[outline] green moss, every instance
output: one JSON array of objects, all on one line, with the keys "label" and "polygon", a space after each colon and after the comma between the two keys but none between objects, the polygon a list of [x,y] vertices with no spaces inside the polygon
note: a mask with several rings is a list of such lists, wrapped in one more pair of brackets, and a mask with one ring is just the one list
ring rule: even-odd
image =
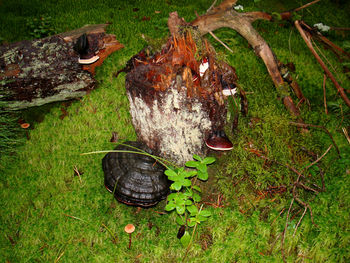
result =
[{"label": "green moss", "polygon": [[[146,45],[141,36],[143,34],[155,39],[168,36],[166,23],[169,12],[176,11],[188,21],[195,19],[195,11],[202,15],[213,1],[111,1],[15,1],[5,0],[0,3],[0,36],[6,41],[12,42],[29,38],[25,23],[29,19],[47,14],[56,33],[71,30],[86,24],[112,22],[107,29],[126,47],[111,55],[97,71],[98,88],[80,100],[73,103],[68,107],[59,103],[18,112],[22,118],[31,123],[30,140],[23,141],[14,154],[0,157],[0,241],[0,260],[14,262],[52,262],[60,258],[60,262],[178,262],[184,257],[185,251],[176,237],[177,227],[174,214],[161,215],[165,201],[154,208],[139,211],[119,203],[104,189],[100,155],[80,156],[84,152],[113,149],[115,144],[109,142],[113,132],[117,132],[120,139],[137,139],[132,125],[124,85],[125,75],[121,74],[117,79],[112,75],[124,66],[127,60]],[[281,102],[263,63],[254,53],[244,39],[230,29],[220,29],[214,33],[234,50],[233,54],[229,53],[209,35],[208,38],[215,48],[236,69],[240,84],[248,94],[249,113],[247,117],[240,116],[238,128],[231,133],[229,125],[226,130],[235,147],[233,151],[222,155],[211,171],[216,190],[208,195],[208,202],[216,202],[218,192],[224,193],[223,208],[209,207],[214,215],[199,228],[187,258],[188,262],[282,262],[280,235],[284,227],[291,194],[288,190],[263,198],[258,194],[270,187],[289,186],[297,175],[279,164],[266,162],[248,150],[256,149],[270,158],[301,170],[310,162],[310,157],[301,149],[305,148],[321,155],[332,143],[328,135],[319,129],[311,128],[309,133],[300,133],[296,127],[289,125],[291,118]],[[325,115],[323,105],[323,73],[296,30],[289,23],[279,24],[260,21],[253,23],[283,63],[293,62],[297,70],[293,74],[311,105],[311,110],[305,105],[301,105],[301,115],[305,122],[325,126],[331,132],[344,158],[339,159],[334,148],[320,161],[327,190],[316,195],[300,191],[300,197],[309,203],[317,226],[312,224],[310,214],[306,214],[294,238],[293,233],[301,214],[294,215],[286,232],[285,252],[288,262],[349,262],[349,213],[350,203],[349,182],[350,156],[349,145],[341,129],[347,125],[348,112],[331,83],[326,82],[330,113]],[[331,1],[323,1],[301,12],[305,21],[311,25],[320,22],[331,26],[350,27],[349,5],[338,6]],[[239,1],[244,7],[244,11],[265,10],[271,12],[288,10],[296,7],[294,1]],[[328,51],[323,51],[347,88],[350,82],[342,73],[340,66]],[[131,250],[127,249],[129,240],[123,229],[128,222],[136,225]],[[327,36],[336,43],[349,39],[349,35],[331,32]],[[118,240],[115,245],[103,224],[116,234]],[[81,175],[80,179],[74,174],[74,167],[78,168]],[[321,184],[320,178],[316,172],[315,183]],[[61,108],[69,114],[63,118]],[[302,207],[294,204],[296,211]]]}]

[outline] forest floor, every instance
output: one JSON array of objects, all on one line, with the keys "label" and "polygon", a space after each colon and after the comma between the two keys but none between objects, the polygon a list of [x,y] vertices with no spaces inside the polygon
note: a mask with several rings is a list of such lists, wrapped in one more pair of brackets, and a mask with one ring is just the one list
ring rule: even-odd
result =
[{"label": "forest floor", "polygon": [[[110,23],[106,31],[115,35],[125,47],[109,56],[97,70],[96,77],[98,85],[95,90],[80,100],[52,104],[17,112],[13,118],[20,118],[31,125],[27,133],[15,127],[17,145],[0,156],[0,262],[181,262],[187,252],[176,237],[179,227],[175,220],[176,214],[164,212],[165,200],[152,208],[140,210],[117,202],[104,186],[101,162],[104,155],[80,155],[87,152],[114,149],[115,143],[109,142],[114,131],[121,141],[137,139],[129,112],[129,104],[125,90],[125,73],[114,76],[130,58],[147,45],[145,38],[160,41],[168,36],[167,19],[170,12],[176,11],[187,21],[195,20],[197,14],[204,14],[213,1],[163,0],[148,1],[80,0],[73,1],[3,0],[0,4],[0,41],[4,44],[71,30],[90,24]],[[335,144],[323,128],[309,127],[308,132],[302,132],[291,123],[294,119],[286,110],[278,96],[265,66],[242,37],[230,29],[219,29],[214,33],[234,51],[229,52],[211,36],[207,37],[220,56],[236,69],[240,85],[246,90],[249,106],[248,116],[239,116],[238,127],[232,131],[232,116],[228,116],[227,134],[235,146],[232,151],[219,154],[209,153],[218,159],[210,168],[210,180],[200,185],[203,189],[203,204],[213,213],[209,219],[198,226],[185,262],[281,262],[284,255],[286,262],[350,262],[350,145],[345,135],[347,130],[350,135],[350,109],[343,103],[331,81],[326,81],[328,115],[325,113],[323,90],[324,73],[291,22],[256,21],[254,26],[266,40],[280,61],[293,64],[296,70],[292,73],[310,104],[300,103],[301,116],[306,123],[325,127],[333,137]],[[334,27],[350,27],[350,4],[326,0],[300,11],[301,18],[310,25],[321,23]],[[282,12],[304,5],[308,1],[256,1],[247,0],[238,2],[247,11]],[[349,76],[331,52],[318,45],[335,71],[343,87],[350,90]],[[350,31],[331,30],[324,34],[335,43],[349,51]],[[296,187],[298,200],[293,199],[293,191],[298,175],[293,169],[303,173],[302,183],[310,188]],[[132,238],[132,247],[128,249],[129,237],[123,230],[129,222],[137,226]],[[330,146],[330,150],[315,165],[307,168],[316,159],[323,155]]]}]

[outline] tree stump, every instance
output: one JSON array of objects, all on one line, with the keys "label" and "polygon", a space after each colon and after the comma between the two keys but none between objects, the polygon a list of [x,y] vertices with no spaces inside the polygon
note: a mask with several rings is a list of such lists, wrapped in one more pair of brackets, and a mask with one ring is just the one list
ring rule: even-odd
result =
[{"label": "tree stump", "polygon": [[[105,28],[108,24],[101,24],[99,25],[88,25],[76,30],[45,38],[31,41],[23,41],[7,45],[0,46],[0,99],[7,101],[8,107],[14,109],[21,109],[33,106],[39,106],[51,102],[67,100],[83,96],[94,88],[95,82],[93,76],[95,71],[95,67],[101,65],[104,59],[111,53],[123,47],[116,39],[114,35],[105,34]],[[73,50],[73,46],[76,39],[84,33],[87,34],[89,41],[99,52],[100,59],[96,62],[90,65],[81,66],[78,62],[79,55]]]},{"label": "tree stump", "polygon": [[[139,140],[143,142],[157,154],[180,165],[191,159],[193,154],[206,155],[208,149],[205,145],[205,141],[211,133],[224,128],[226,119],[226,110],[224,97],[222,93],[222,88],[224,84],[235,82],[237,78],[234,69],[225,63],[216,60],[214,51],[207,41],[202,39],[199,34],[194,28],[190,27],[177,35],[170,37],[164,48],[156,54],[151,54],[145,49],[132,58],[129,64],[131,68],[126,77],[126,83],[127,95],[130,102],[130,111],[135,129]],[[200,67],[204,60],[208,61],[208,68],[205,72],[200,72]]]}]

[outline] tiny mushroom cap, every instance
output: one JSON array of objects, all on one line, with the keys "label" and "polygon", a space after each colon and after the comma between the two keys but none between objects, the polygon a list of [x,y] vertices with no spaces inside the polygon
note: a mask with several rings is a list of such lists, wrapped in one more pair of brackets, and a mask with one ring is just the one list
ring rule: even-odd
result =
[{"label": "tiny mushroom cap", "polygon": [[21,128],[26,129],[31,125],[28,123],[22,123],[21,126]]},{"label": "tiny mushroom cap", "polygon": [[126,233],[131,234],[133,231],[134,233],[135,227],[133,224],[129,224],[127,225],[126,225],[124,230],[125,230]]}]

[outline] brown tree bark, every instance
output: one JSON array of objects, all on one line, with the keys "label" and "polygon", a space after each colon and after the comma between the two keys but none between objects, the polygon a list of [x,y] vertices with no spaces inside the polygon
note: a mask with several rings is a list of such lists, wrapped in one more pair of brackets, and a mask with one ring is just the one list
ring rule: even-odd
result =
[{"label": "brown tree bark", "polygon": [[[45,38],[31,41],[23,41],[7,45],[0,46],[0,99],[6,101],[9,108],[16,109],[21,109],[33,106],[39,106],[51,102],[67,100],[83,96],[95,87],[95,81],[93,77],[96,66],[100,65],[109,54],[123,47],[116,39],[114,35],[110,35],[105,33],[106,24],[88,25],[76,30]],[[73,49],[74,42],[78,37],[86,32],[92,44],[98,47],[100,60],[90,65],[81,66],[78,62],[79,55]]]}]

